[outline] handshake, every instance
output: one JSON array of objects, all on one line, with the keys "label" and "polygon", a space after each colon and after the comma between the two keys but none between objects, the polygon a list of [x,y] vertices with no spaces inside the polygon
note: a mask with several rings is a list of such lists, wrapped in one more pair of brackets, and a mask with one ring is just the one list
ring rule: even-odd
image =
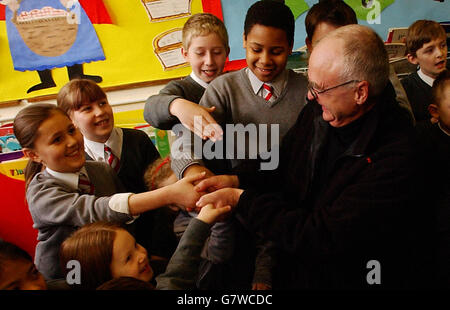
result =
[{"label": "handshake", "polygon": [[232,209],[236,206],[243,191],[237,188],[239,184],[237,176],[227,175],[214,175],[208,174],[204,170],[203,172],[191,174],[173,184],[174,192],[173,200],[178,207],[189,212],[194,211],[199,213],[197,218],[205,223],[212,224],[218,221],[224,220]]}]

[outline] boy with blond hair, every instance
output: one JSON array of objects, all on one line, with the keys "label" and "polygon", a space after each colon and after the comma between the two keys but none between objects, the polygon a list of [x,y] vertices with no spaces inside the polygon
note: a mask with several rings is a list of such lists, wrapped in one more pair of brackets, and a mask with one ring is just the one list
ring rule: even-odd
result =
[{"label": "boy with blond hair", "polygon": [[168,130],[180,122],[188,128],[194,130],[193,121],[194,115],[199,115],[205,124],[216,123],[209,113],[214,110],[197,106],[208,84],[217,77],[222,74],[226,59],[229,53],[228,36],[225,26],[221,20],[212,14],[206,13],[198,13],[189,18],[183,27],[182,36],[182,55],[192,68],[191,74],[183,79],[169,82],[157,95],[150,96],[146,102],[144,110],[144,118],[148,123],[157,128]]},{"label": "boy with blond hair", "polygon": [[439,74],[446,69],[447,61],[447,51],[446,34],[444,29],[439,23],[429,20],[418,20],[409,27],[406,38],[407,54],[407,58],[409,62],[420,67],[419,70],[412,73],[401,81],[409,100],[415,117],[417,122],[433,120],[428,111],[428,107],[431,102],[431,89],[434,81]]}]

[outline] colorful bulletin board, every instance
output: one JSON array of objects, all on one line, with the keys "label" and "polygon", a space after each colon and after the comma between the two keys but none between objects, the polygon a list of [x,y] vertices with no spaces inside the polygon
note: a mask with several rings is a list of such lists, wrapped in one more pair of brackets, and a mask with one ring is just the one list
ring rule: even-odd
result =
[{"label": "colorful bulletin board", "polygon": [[[112,87],[125,88],[149,82],[163,81],[188,75],[191,72],[180,53],[181,29],[186,20],[193,14],[203,11],[202,0],[94,0],[78,0],[92,23],[104,53],[105,60],[97,60],[83,64],[84,74],[102,77],[102,82],[98,84],[107,90]],[[47,95],[55,95],[62,86],[68,82],[68,66],[63,66],[50,70],[56,86],[27,93],[29,87],[40,83],[40,77],[37,71],[20,71],[16,70],[13,62],[5,17],[10,9],[0,4],[0,103],[15,101],[23,99],[40,98]],[[23,0],[20,5],[24,7],[27,1],[43,3],[52,3],[56,10],[51,14],[58,14],[65,8],[59,3],[68,2],[63,0],[47,0],[43,1]],[[22,15],[43,14],[39,11],[26,10]],[[75,17],[80,11],[75,8],[67,14]],[[22,50],[27,50],[32,43],[26,42],[27,46]],[[104,7],[105,11],[99,13],[98,8]],[[69,30],[60,32],[69,36]],[[77,37],[73,46],[81,39]],[[95,6],[92,11],[89,6]],[[25,37],[21,32],[21,39]],[[21,12],[19,7],[17,15]],[[18,0],[6,0],[12,2]],[[84,14],[78,14],[83,18]],[[40,42],[38,37],[35,41]]]},{"label": "colorful bulletin board", "polygon": [[[370,26],[385,40],[387,36],[389,28],[398,27],[407,27],[416,20],[421,19],[432,19],[441,22],[450,20],[450,4],[448,0],[441,2],[433,0],[370,0],[364,1],[375,5],[370,8],[363,7],[361,0],[343,0],[354,9],[357,14],[359,24]],[[257,0],[221,0],[222,7],[223,19],[229,33],[230,47],[231,51],[229,57],[231,61],[245,58],[245,52],[242,46],[242,37],[245,14],[248,9]],[[318,2],[318,0],[285,0],[286,5],[290,7],[296,19],[295,26],[295,30],[294,50],[299,48],[305,45],[306,32],[304,24],[306,14],[308,9]],[[375,14],[376,10],[376,5],[382,14]],[[375,23],[369,24],[366,18],[368,18]]]}]

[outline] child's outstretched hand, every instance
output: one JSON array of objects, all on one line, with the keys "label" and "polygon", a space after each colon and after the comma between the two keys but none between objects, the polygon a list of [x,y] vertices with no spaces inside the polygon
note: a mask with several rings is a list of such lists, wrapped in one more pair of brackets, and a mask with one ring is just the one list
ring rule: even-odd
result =
[{"label": "child's outstretched hand", "polygon": [[214,224],[214,223],[224,219],[227,213],[228,214],[231,210],[231,206],[226,206],[218,208],[215,208],[213,204],[208,204],[201,209],[197,217],[197,219],[198,219],[208,224]]},{"label": "child's outstretched hand", "polygon": [[210,114],[215,110],[215,107],[207,108],[187,100],[180,98],[176,98],[170,105],[169,109],[171,114],[177,117],[184,126],[203,139],[203,140],[210,139],[214,142],[222,139],[223,132],[220,126]]},{"label": "child's outstretched hand", "polygon": [[204,178],[207,172],[203,172],[198,174],[187,176],[177,181],[176,183],[169,185],[171,188],[171,192],[170,190],[171,198],[170,196],[171,203],[184,207],[186,209],[193,209],[196,207],[196,203],[200,198],[202,194],[195,190],[194,185],[195,182],[200,180]]}]

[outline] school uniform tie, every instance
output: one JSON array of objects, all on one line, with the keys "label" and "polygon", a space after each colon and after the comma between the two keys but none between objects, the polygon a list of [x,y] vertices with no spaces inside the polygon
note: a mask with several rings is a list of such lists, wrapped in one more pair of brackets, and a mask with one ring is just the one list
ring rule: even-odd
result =
[{"label": "school uniform tie", "polygon": [[78,187],[83,194],[90,194],[90,195],[94,194],[94,189],[95,191],[94,185],[90,182],[88,178],[84,173],[80,173],[79,176],[79,178]]},{"label": "school uniform tie", "polygon": [[266,101],[270,101],[271,97],[272,99],[273,93],[273,88],[272,86],[265,83],[264,82],[263,87],[266,91],[266,96],[265,94],[264,98]]},{"label": "school uniform tie", "polygon": [[120,167],[120,162],[119,158],[114,155],[112,151],[109,147],[105,145],[104,149],[107,156],[107,161],[110,166],[111,166],[117,173]]}]

